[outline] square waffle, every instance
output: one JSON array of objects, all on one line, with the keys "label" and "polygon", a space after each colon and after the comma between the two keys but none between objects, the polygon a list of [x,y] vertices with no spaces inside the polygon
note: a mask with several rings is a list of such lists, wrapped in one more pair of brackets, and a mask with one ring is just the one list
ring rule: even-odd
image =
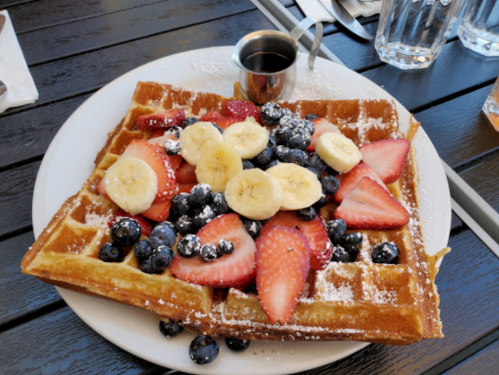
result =
[{"label": "square waffle", "polygon": [[[330,263],[326,269],[309,273],[305,289],[289,322],[285,325],[271,324],[262,309],[256,295],[235,289],[216,289],[188,283],[177,279],[167,270],[160,275],[143,273],[131,250],[120,263],[105,263],[98,256],[100,245],[111,240],[107,222],[119,208],[98,193],[96,186],[133,139],[149,139],[152,132],[136,129],[136,117],[182,107],[188,116],[200,117],[210,111],[224,112],[224,104],[231,99],[214,94],[192,91],[154,82],[139,82],[133,96],[131,107],[123,120],[108,136],[107,142],[96,158],[94,171],[77,194],[67,199],[24,257],[21,266],[23,272],[35,276],[48,283],[151,310],[166,319],[180,320],[187,328],[210,335],[273,341],[352,340],[396,344],[409,344],[425,338],[442,337],[438,307],[439,299],[434,280],[437,270],[436,263],[446,249],[432,257],[426,256],[419,213],[417,191],[418,179],[415,151],[411,149],[402,177],[388,186],[392,194],[410,213],[410,222],[402,228],[382,231],[362,231],[363,241],[356,261],[352,263]],[[387,138],[403,137],[399,130],[395,103],[385,100],[320,100],[278,103],[284,108],[288,108],[301,118],[312,112],[337,125],[343,133],[358,145]],[[378,244],[386,241],[395,242],[401,252],[397,265],[372,264],[370,251]],[[324,220],[331,219],[334,207],[326,206],[319,212]],[[419,124],[414,123],[406,138],[411,139]]]}]

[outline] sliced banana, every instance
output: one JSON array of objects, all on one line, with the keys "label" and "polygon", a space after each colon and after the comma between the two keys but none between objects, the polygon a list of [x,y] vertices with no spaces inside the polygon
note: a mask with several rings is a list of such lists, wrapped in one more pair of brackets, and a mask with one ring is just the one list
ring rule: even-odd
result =
[{"label": "sliced banana", "polygon": [[262,220],[270,218],[280,209],[283,198],[283,191],[278,181],[270,175],[259,169],[250,169],[242,172],[235,176],[227,183],[225,191],[225,198],[230,208],[241,215],[254,220]]},{"label": "sliced banana", "polygon": [[265,171],[275,178],[281,185],[283,192],[283,198],[281,206],[281,210],[296,210],[308,207],[318,201],[322,195],[322,186],[315,174],[307,169],[291,163],[279,163],[279,164]]},{"label": "sliced banana", "polygon": [[341,134],[330,132],[321,135],[318,139],[316,145],[316,151],[320,158],[332,168],[340,173],[345,173],[349,171],[361,161],[362,155],[360,151],[353,141]]},{"label": "sliced banana", "polygon": [[183,130],[179,138],[179,141],[181,145],[181,149],[180,154],[190,165],[197,165],[201,155],[202,150],[211,142],[216,141],[222,141],[223,139],[222,135],[218,129],[209,122],[198,122],[189,126]]},{"label": "sliced banana", "polygon": [[225,130],[223,136],[224,140],[232,145],[243,159],[249,159],[254,157],[260,153],[267,146],[269,139],[270,131],[253,121],[247,119],[243,122],[234,124]]},{"label": "sliced banana", "polygon": [[156,196],[158,188],[158,183],[157,176],[153,169],[144,161],[140,159],[132,157],[125,157],[117,160],[106,172],[104,179],[104,187],[108,195],[120,208],[133,215],[146,211],[152,204]]},{"label": "sliced banana", "polygon": [[223,140],[219,142],[212,142],[204,148],[201,154],[201,157],[195,169],[196,176],[199,183],[206,183],[210,185],[213,191],[217,191],[224,192],[227,182],[236,175],[243,171],[242,161],[241,158],[233,146]]}]

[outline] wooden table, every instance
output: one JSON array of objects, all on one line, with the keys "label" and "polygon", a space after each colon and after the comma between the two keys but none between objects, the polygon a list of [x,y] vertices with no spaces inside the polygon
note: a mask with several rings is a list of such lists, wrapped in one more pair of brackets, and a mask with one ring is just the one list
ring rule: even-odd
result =
[{"label": "wooden table", "polygon": [[[74,110],[102,86],[132,69],[161,57],[208,46],[234,45],[243,35],[256,30],[275,28],[250,1],[192,0],[87,0],[0,0],[0,8],[8,10],[40,95],[37,103],[7,110],[0,117],[0,374],[161,374],[169,370],[140,359],[118,348],[93,331],[72,312],[53,287],[20,273],[19,265],[24,254],[33,241],[31,206],[34,183],[44,153],[57,132]],[[442,158],[490,204],[497,210],[499,206],[499,137],[481,112],[481,108],[499,72],[499,59],[486,59],[463,48],[455,34],[451,36],[440,56],[431,68],[417,72],[402,72],[380,62],[372,44],[358,39],[336,24],[327,25],[324,43],[350,68],[369,78],[389,92],[417,116]],[[441,316],[444,323],[445,339],[429,340],[407,347],[372,345],[347,358],[306,373],[315,374],[491,374],[499,372],[499,260],[474,234],[467,226],[454,215],[450,237],[451,254],[447,255],[436,281],[441,295]],[[377,17],[359,18],[369,32],[376,33]],[[281,1],[299,19],[304,17],[293,1]]]}]

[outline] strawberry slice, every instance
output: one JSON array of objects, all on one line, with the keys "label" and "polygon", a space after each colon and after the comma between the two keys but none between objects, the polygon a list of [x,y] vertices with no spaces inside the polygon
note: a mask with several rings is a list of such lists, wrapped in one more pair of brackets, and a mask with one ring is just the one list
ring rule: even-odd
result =
[{"label": "strawberry slice", "polygon": [[222,114],[216,111],[210,111],[212,112],[208,112],[202,116],[199,120],[199,121],[206,122],[211,122],[216,119],[225,117]]},{"label": "strawberry slice", "polygon": [[220,117],[222,118],[217,118],[210,121],[216,124],[223,130],[227,129],[229,127],[234,124],[240,122],[242,122],[246,119],[244,118],[238,118]]},{"label": "strawberry slice", "polygon": [[368,177],[363,177],[356,188],[351,191],[344,199],[334,213],[334,217],[337,219],[341,218],[345,221],[349,229],[370,229],[381,230],[397,228],[403,226],[409,222],[410,217],[405,208],[387,191],[375,181]]},{"label": "strawberry slice", "polygon": [[105,189],[104,180],[104,178],[102,178],[99,182],[96,187],[100,195],[109,200],[111,200],[111,199],[108,195]]},{"label": "strawberry slice", "polygon": [[272,219],[265,224],[264,229],[276,225],[299,229],[302,234],[306,237],[311,251],[310,264],[310,268],[313,269],[318,270],[326,268],[330,261],[332,253],[332,245],[329,238],[327,230],[319,216],[316,216],[314,220],[306,222],[298,218],[295,211],[279,211]]},{"label": "strawberry slice", "polygon": [[165,221],[168,217],[170,212],[171,204],[171,199],[161,202],[153,203],[149,209],[141,213],[141,215],[149,219],[159,222]]},{"label": "strawberry slice", "polygon": [[151,134],[151,138],[153,138],[160,137],[164,135],[165,131],[164,129],[154,129]]},{"label": "strawberry slice", "polygon": [[403,139],[387,139],[363,145],[360,149],[362,156],[362,160],[367,164],[378,174],[385,184],[395,182],[402,175],[407,158],[408,153],[410,149],[410,141]]},{"label": "strawberry slice", "polygon": [[311,138],[311,143],[305,150],[311,152],[315,151],[316,143],[319,137],[323,134],[329,132],[341,133],[338,127],[323,118],[312,120],[315,127],[315,131]]},{"label": "strawberry slice", "polygon": [[306,238],[296,229],[279,226],[272,226],[265,229],[257,240],[256,265],[257,269],[256,284],[260,303],[271,323],[277,323],[286,324],[289,320],[304,289],[305,282],[309,271],[310,248]]},{"label": "strawberry slice", "polygon": [[165,134],[167,135],[162,135],[158,137],[151,138],[147,141],[158,146],[159,146],[162,151],[163,151],[167,161],[168,161],[170,165],[174,171],[177,171],[183,159],[180,155],[176,156],[168,156],[164,150],[164,145],[166,140],[174,140],[176,141],[177,139],[173,134],[169,133]]},{"label": "strawberry slice", "polygon": [[241,100],[233,100],[227,102],[225,106],[225,113],[226,117],[235,118],[242,118],[244,119],[249,116],[254,118],[258,123],[262,124],[261,119],[260,111],[256,105],[249,101]]},{"label": "strawberry slice", "polygon": [[176,179],[179,184],[186,184],[197,183],[197,178],[195,172],[196,166],[192,166],[192,165],[185,161],[183,161],[180,166],[176,172]]},{"label": "strawberry slice", "polygon": [[133,157],[138,158],[144,161],[153,169],[157,176],[158,180],[158,191],[154,203],[170,200],[178,191],[178,186],[175,179],[175,174],[167,159],[164,150],[158,146],[152,144],[147,141],[138,139],[133,139],[125,150],[122,157]]},{"label": "strawberry slice", "polygon": [[139,116],[137,119],[137,128],[143,130],[148,130],[161,128],[165,128],[175,126],[181,124],[185,118],[185,114],[183,109],[178,108],[176,109],[171,109],[161,113],[146,115]]},{"label": "strawberry slice", "polygon": [[234,250],[232,254],[225,255],[209,263],[202,261],[200,256],[196,256],[192,258],[184,258],[177,254],[174,258],[169,270],[179,279],[196,284],[222,288],[231,287],[244,287],[254,283],[256,273],[255,266],[255,257],[256,247],[254,241],[247,232],[243,223],[237,214],[227,214],[218,217],[207,224],[197,233],[202,245],[207,244],[212,244],[216,246],[221,239],[230,240],[234,245]]},{"label": "strawberry slice", "polygon": [[150,236],[150,234],[152,230],[152,223],[147,219],[141,215],[132,215],[123,210],[119,210],[112,216],[108,222],[109,227],[110,227],[117,221],[121,218],[125,217],[132,218],[138,221],[139,224],[141,228],[142,234],[142,235],[146,236]]},{"label": "strawberry slice", "polygon": [[195,183],[179,183],[178,188],[179,188],[178,193],[179,194],[183,192],[186,193],[190,193],[190,192],[192,189],[197,183],[197,182]]},{"label": "strawberry slice", "polygon": [[336,202],[341,203],[345,196],[350,193],[353,189],[357,187],[360,181],[364,177],[369,177],[375,181],[381,186],[388,191],[386,186],[381,179],[371,167],[364,163],[361,163],[356,166],[349,172],[343,175],[337,176],[340,181],[340,187],[334,196]]}]

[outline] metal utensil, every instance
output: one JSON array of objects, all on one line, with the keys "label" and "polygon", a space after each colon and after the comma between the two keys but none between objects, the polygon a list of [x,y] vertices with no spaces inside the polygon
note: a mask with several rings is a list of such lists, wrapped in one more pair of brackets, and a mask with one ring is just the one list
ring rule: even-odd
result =
[{"label": "metal utensil", "polygon": [[361,24],[344,8],[342,4],[335,0],[319,0],[321,3],[333,17],[335,17],[341,24],[354,33],[359,36],[365,39],[369,40],[373,39],[373,36],[367,32]]}]

